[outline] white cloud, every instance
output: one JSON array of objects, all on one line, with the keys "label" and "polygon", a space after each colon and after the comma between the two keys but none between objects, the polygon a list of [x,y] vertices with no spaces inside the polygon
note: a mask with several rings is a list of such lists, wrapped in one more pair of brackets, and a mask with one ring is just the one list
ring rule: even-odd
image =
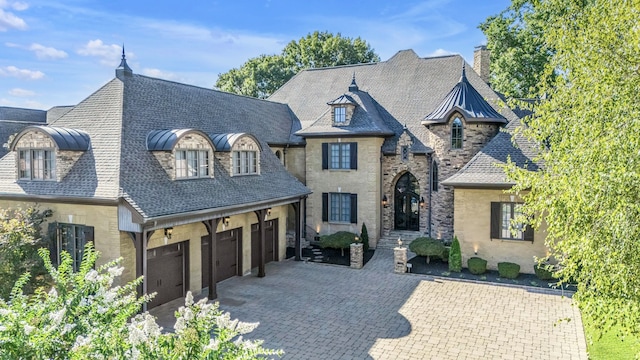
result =
[{"label": "white cloud", "polygon": [[27,29],[27,25],[25,21],[11,12],[5,11],[0,7],[0,31],[4,32],[10,29],[25,30]]},{"label": "white cloud", "polygon": [[141,73],[147,76],[169,80],[176,81],[180,80],[180,78],[175,74],[170,72],[166,72],[159,69],[151,68],[143,68]]},{"label": "white cloud", "polygon": [[10,90],[9,91],[8,93],[13,96],[22,97],[28,97],[36,95],[37,94],[33,91],[28,90],[19,88],[14,88]]},{"label": "white cloud", "polygon": [[[100,64],[108,66],[117,66],[122,50],[122,46],[114,44],[109,45],[104,43],[100,38],[95,40],[91,40],[85,45],[77,51],[79,55],[96,57],[100,58]],[[135,57],[133,53],[129,52],[126,57],[130,58]]]},{"label": "white cloud", "polygon": [[454,52],[440,48],[439,48],[434,51],[428,54],[427,57],[435,57],[440,56],[453,55],[458,53]]},{"label": "white cloud", "polygon": [[65,51],[59,50],[52,47],[47,47],[37,43],[33,43],[29,48],[29,50],[34,51],[38,59],[58,59],[65,58],[69,55]]},{"label": "white cloud", "polygon": [[12,8],[17,11],[23,11],[28,9],[29,7],[29,5],[27,3],[18,1],[11,4],[11,6]]},{"label": "white cloud", "polygon": [[21,78],[31,80],[35,80],[43,78],[46,75],[40,71],[36,71],[25,69],[20,69],[14,66],[7,66],[0,69],[0,76]]}]

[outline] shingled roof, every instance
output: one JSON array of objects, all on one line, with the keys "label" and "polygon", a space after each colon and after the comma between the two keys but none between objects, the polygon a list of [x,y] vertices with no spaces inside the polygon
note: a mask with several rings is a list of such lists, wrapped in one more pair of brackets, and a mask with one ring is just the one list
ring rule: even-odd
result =
[{"label": "shingled roof", "polygon": [[[15,181],[15,160],[11,155],[0,159],[0,195],[64,197],[92,199],[124,199],[145,218],[184,213],[194,211],[238,206],[305,196],[311,192],[284,168],[266,144],[297,144],[301,140],[291,136],[292,129],[296,128],[295,119],[286,105],[153,78],[135,74],[115,78],[56,120],[50,125],[84,131],[91,137],[91,147],[79,159],[61,182],[29,181]],[[260,158],[261,175],[231,176],[215,161],[214,166],[214,178],[172,181],[151,151],[147,150],[147,135],[156,129],[196,129],[206,134],[243,132],[257,135],[262,147]]]},{"label": "shingled roof", "polygon": [[[327,104],[327,94],[342,94],[354,74],[357,79],[359,92],[366,92],[375,104],[381,119],[394,135],[386,139],[382,149],[384,153],[395,153],[397,140],[405,126],[415,136],[419,146],[426,149],[427,131],[421,123],[425,116],[435,110],[447,94],[453,89],[460,79],[462,58],[458,55],[424,58],[420,58],[411,49],[398,52],[388,60],[383,62],[305,70],[300,72],[272,95],[268,100],[287,103],[300,122],[303,129],[308,129],[329,111]],[[499,96],[474,72],[468,72],[467,77],[468,81],[484,100],[485,98],[493,109],[504,116],[508,121],[518,118],[510,109],[500,106]]]},{"label": "shingled roof", "polygon": [[455,174],[441,183],[444,185],[458,187],[510,187],[516,184],[512,181],[508,180],[502,166],[507,164],[507,159],[509,159],[519,167],[533,171],[539,170],[540,165],[534,161],[537,151],[536,145],[528,140],[520,133],[514,131],[522,124],[521,120],[517,119],[510,123],[501,131],[479,152],[461,169]]},{"label": "shingled roof", "polygon": [[8,143],[12,135],[15,135],[21,131],[26,127],[30,125],[37,125],[46,123],[47,111],[39,110],[1,106],[0,107],[0,158],[6,155],[10,144]]}]

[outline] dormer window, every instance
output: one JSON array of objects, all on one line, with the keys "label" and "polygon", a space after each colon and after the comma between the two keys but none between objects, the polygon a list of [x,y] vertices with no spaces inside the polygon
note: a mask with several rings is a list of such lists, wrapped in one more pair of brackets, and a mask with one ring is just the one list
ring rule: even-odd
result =
[{"label": "dormer window", "polygon": [[463,124],[460,118],[456,117],[453,121],[451,127],[451,149],[463,149]]},{"label": "dormer window", "polygon": [[233,175],[246,175],[257,174],[257,151],[233,151]]},{"label": "dormer window", "polygon": [[24,180],[56,180],[55,169],[55,151],[51,149],[18,149],[18,167],[19,179]]},{"label": "dormer window", "polygon": [[340,124],[342,124],[346,122],[346,107],[342,106],[336,106],[338,107],[334,107],[334,122]]},{"label": "dormer window", "polygon": [[175,160],[176,178],[178,179],[193,178],[209,177],[209,150],[175,150]]}]

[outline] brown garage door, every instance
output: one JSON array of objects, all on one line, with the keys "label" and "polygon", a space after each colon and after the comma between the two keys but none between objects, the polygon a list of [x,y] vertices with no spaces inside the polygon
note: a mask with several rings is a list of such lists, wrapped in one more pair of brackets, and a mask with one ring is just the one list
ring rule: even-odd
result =
[{"label": "brown garage door", "polygon": [[[265,222],[265,250],[266,252],[265,263],[276,260],[278,257],[278,243],[277,239],[278,229],[278,219],[276,219]],[[258,249],[259,235],[258,224],[256,223],[251,226],[252,231],[251,235],[252,245],[251,251],[252,255],[252,260],[251,267],[254,268],[258,266],[259,258],[259,247]]]},{"label": "brown garage door", "polygon": [[157,292],[156,296],[152,299],[148,306],[149,309],[183,296],[184,296],[186,280],[185,276],[186,262],[186,242],[182,242],[153,249],[147,251],[147,289],[148,293]]},{"label": "brown garage door", "polygon": [[[216,234],[217,242],[216,277],[218,282],[240,274],[241,268],[240,250],[242,234],[241,227]],[[209,236],[205,236],[201,238],[202,248],[202,288],[209,287],[209,273],[207,269],[209,268],[209,261],[208,254],[210,247],[210,243]]]}]

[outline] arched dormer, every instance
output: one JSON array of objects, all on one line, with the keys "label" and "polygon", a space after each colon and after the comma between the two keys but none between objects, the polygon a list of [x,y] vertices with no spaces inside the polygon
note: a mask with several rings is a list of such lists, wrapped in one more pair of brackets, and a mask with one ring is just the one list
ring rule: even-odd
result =
[{"label": "arched dormer", "polygon": [[147,150],[151,151],[161,164],[169,176],[173,180],[182,180],[213,177],[213,154],[216,149],[210,139],[204,132],[194,129],[166,129],[162,130],[152,130],[147,136],[146,142]]},{"label": "arched dormer", "polygon": [[228,133],[226,134],[215,134],[211,135],[211,139],[215,145],[218,152],[217,156],[220,162],[229,172],[230,176],[256,175],[260,175],[260,153],[262,150],[260,143],[254,136],[246,133]]},{"label": "arched dormer", "polygon": [[27,127],[17,134],[11,143],[10,150],[15,152],[17,168],[17,180],[31,181],[60,181],[65,177],[82,154],[90,148],[90,137],[85,131],[60,127],[55,127],[40,125],[34,125]]}]

